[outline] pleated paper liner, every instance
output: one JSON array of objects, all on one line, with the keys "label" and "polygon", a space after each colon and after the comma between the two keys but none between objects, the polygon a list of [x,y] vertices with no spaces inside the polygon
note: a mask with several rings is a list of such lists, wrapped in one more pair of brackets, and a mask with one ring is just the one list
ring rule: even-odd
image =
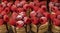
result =
[{"label": "pleated paper liner", "polygon": [[52,32],[55,33],[60,33],[60,27],[58,26],[52,25]]},{"label": "pleated paper liner", "polygon": [[7,32],[6,27],[7,26],[3,25],[1,26],[0,27],[0,33],[6,33]]},{"label": "pleated paper liner", "polygon": [[[24,26],[21,28],[16,27],[18,28],[16,28],[17,32],[18,33],[26,33]],[[27,25],[27,32],[28,32],[30,28],[29,29],[29,25]],[[14,30],[14,26],[12,26],[13,32]]]},{"label": "pleated paper liner", "polygon": [[[23,27],[21,28],[16,28],[17,33],[26,33],[25,30],[25,28]],[[12,26],[14,33],[15,31],[14,30],[14,26]]]},{"label": "pleated paper liner", "polygon": [[31,30],[36,33],[37,29],[37,26],[33,24],[32,25],[32,29]]},{"label": "pleated paper liner", "polygon": [[[46,23],[40,26],[39,28],[39,32],[37,33],[43,33],[47,31],[48,29],[48,22],[46,22]],[[37,32],[37,28],[36,25],[32,24],[32,31]]]},{"label": "pleated paper liner", "polygon": [[28,33],[30,28],[28,24],[27,26],[27,31]]}]

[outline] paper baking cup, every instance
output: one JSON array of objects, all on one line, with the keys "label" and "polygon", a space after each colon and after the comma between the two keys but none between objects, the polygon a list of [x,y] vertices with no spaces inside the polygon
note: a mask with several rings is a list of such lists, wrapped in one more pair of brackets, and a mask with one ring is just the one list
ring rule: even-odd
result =
[{"label": "paper baking cup", "polygon": [[[40,25],[39,30],[39,32],[37,33],[42,33],[47,31],[48,27],[48,22],[44,23],[46,24]],[[32,31],[37,32],[37,26],[33,24],[32,25]]]},{"label": "paper baking cup", "polygon": [[55,33],[60,33],[60,27],[58,26],[52,25],[52,32]]},{"label": "paper baking cup", "polygon": [[[25,28],[24,27],[20,28],[16,27],[16,29],[17,33],[25,33]],[[12,26],[13,30],[14,32],[14,26]]]}]

